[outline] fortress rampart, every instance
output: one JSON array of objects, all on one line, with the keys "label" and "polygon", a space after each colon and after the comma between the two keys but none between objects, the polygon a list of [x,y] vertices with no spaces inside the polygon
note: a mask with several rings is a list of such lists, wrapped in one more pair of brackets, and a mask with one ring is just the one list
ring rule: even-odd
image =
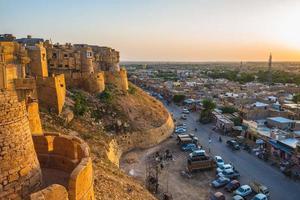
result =
[{"label": "fortress rampart", "polygon": [[174,124],[171,115],[168,115],[165,122],[159,127],[151,129],[141,132],[140,131],[124,134],[118,136],[109,143],[109,147],[107,153],[108,159],[113,163],[119,166],[119,161],[123,153],[127,152],[135,148],[148,148],[157,144],[168,138],[173,132],[174,128]]},{"label": "fortress rampart", "polygon": [[34,149],[26,111],[25,100],[19,97],[15,91],[2,91],[0,94],[0,164],[0,199],[25,199],[29,194],[38,190],[42,183],[42,176],[40,166]]}]

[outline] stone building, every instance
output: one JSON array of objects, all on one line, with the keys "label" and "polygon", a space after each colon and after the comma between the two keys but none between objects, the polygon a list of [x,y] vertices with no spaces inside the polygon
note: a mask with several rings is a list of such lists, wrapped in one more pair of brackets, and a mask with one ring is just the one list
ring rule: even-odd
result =
[{"label": "stone building", "polygon": [[51,44],[48,40],[44,44],[47,50],[47,56],[49,67],[49,72],[55,74],[63,73],[65,75],[67,86],[70,87],[82,88],[93,93],[103,92],[107,83],[112,83],[118,86],[124,91],[128,91],[128,83],[126,69],[120,69],[119,62],[119,52],[111,48],[84,44],[76,44],[72,45],[68,43],[64,45],[58,44]]},{"label": "stone building", "polygon": [[26,77],[26,66],[31,62],[24,46],[10,40],[5,41],[2,37],[0,41],[0,199],[24,199],[37,200],[41,199],[50,200],[94,200],[93,183],[93,175],[92,164],[89,149],[86,143],[77,137],[65,136],[58,133],[43,133],[40,121],[37,102],[35,98],[37,95],[37,79],[30,77]]},{"label": "stone building", "polygon": [[49,76],[48,69],[47,54],[46,49],[43,44],[43,39],[37,38],[32,38],[30,36],[26,38],[17,39],[16,41],[26,48],[26,50],[30,59],[26,69],[26,76],[34,78],[36,81],[36,87],[37,95],[34,97],[38,99],[40,106],[46,109],[60,114],[62,111],[65,100],[66,90],[66,86],[64,74],[60,74]]}]

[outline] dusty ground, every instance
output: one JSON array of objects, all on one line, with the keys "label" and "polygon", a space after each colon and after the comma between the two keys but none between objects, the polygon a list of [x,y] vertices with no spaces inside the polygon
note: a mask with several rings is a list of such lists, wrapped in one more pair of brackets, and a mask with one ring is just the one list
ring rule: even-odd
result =
[{"label": "dusty ground", "polygon": [[194,200],[206,200],[211,192],[216,192],[209,185],[211,181],[215,178],[215,170],[205,171],[196,172],[192,174],[192,178],[185,177],[181,175],[181,171],[185,170],[186,166],[186,158],[188,154],[187,152],[182,152],[176,142],[175,138],[170,138],[164,142],[152,148],[144,150],[136,150],[129,152],[122,157],[121,162],[121,168],[128,174],[141,182],[145,184],[146,173],[146,169],[149,164],[149,160],[154,160],[152,159],[157,151],[164,152],[168,148],[172,153],[173,157],[173,161],[167,161],[166,166],[161,172],[159,176],[160,192],[168,192],[172,194],[174,200],[181,200],[185,199]]}]

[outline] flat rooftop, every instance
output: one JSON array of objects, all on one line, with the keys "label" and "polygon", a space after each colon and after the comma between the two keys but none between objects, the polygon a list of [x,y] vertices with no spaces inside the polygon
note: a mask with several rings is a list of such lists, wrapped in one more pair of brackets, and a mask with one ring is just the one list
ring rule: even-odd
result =
[{"label": "flat rooftop", "polygon": [[293,120],[291,120],[287,118],[281,117],[270,117],[272,118],[267,118],[269,119],[276,122],[281,123],[291,123],[295,121]]}]

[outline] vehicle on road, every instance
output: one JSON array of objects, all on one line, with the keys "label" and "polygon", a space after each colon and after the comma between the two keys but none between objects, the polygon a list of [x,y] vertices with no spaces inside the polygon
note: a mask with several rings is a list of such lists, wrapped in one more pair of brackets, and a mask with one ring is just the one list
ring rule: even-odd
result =
[{"label": "vehicle on road", "polygon": [[186,129],[175,129],[175,134],[181,134],[186,133]]},{"label": "vehicle on road", "polygon": [[191,172],[199,170],[209,170],[215,168],[216,165],[214,161],[211,157],[207,157],[207,159],[203,160],[196,160],[188,159],[187,162],[187,168],[189,172]]},{"label": "vehicle on road", "polygon": [[191,112],[187,109],[183,109],[182,113],[185,114],[189,114]]},{"label": "vehicle on road", "polygon": [[180,118],[184,120],[188,119],[187,118],[186,114],[182,114]]},{"label": "vehicle on road", "polygon": [[196,160],[203,160],[208,158],[208,156],[206,154],[205,150],[201,149],[198,149],[189,154],[189,159]]},{"label": "vehicle on road", "polygon": [[197,145],[193,143],[186,143],[188,144],[183,144],[181,147],[182,150],[185,151],[190,151],[191,152],[196,150],[197,149],[198,149]]},{"label": "vehicle on road", "polygon": [[213,186],[211,187],[218,188],[219,188],[224,186],[230,182],[230,179],[224,177],[220,177],[218,178],[213,181],[212,181],[211,185]]},{"label": "vehicle on road", "polygon": [[240,187],[240,184],[238,180],[233,180],[227,184],[224,189],[225,189],[225,191],[229,192],[233,192],[234,191]]},{"label": "vehicle on road", "polygon": [[243,197],[239,195],[236,195],[232,197],[232,200],[244,200],[244,198]]},{"label": "vehicle on road", "polygon": [[219,192],[217,192],[215,193],[210,196],[210,200],[225,200],[226,199],[223,193]]},{"label": "vehicle on road", "polygon": [[250,186],[248,185],[244,185],[240,186],[237,190],[235,190],[234,194],[237,195],[241,195],[239,196],[245,197],[252,193],[252,190]]},{"label": "vehicle on road", "polygon": [[224,170],[223,172],[218,173],[218,177],[225,177],[231,179],[236,179],[240,177],[240,175],[238,171],[236,170],[230,169],[226,169],[228,170]]},{"label": "vehicle on road", "polygon": [[191,134],[178,134],[177,136],[177,140],[178,144],[182,145],[183,144],[187,144],[192,143],[197,145],[198,143],[198,138]]},{"label": "vehicle on road", "polygon": [[270,195],[269,189],[264,185],[256,181],[251,181],[253,182],[249,182],[251,183],[249,184],[253,191],[257,193],[261,193],[269,197]]},{"label": "vehicle on road", "polygon": [[234,150],[240,150],[240,147],[238,143],[236,142],[238,141],[232,140],[228,140],[226,143],[228,146]]},{"label": "vehicle on road", "polygon": [[224,171],[225,170],[232,169],[233,171],[233,166],[229,164],[222,164],[224,165],[220,165],[216,170],[217,173],[220,173]]},{"label": "vehicle on road", "polygon": [[216,163],[218,167],[225,164],[224,161],[221,156],[215,156],[214,158]]},{"label": "vehicle on road", "polygon": [[259,193],[255,195],[251,200],[268,200],[268,198],[265,194]]}]

